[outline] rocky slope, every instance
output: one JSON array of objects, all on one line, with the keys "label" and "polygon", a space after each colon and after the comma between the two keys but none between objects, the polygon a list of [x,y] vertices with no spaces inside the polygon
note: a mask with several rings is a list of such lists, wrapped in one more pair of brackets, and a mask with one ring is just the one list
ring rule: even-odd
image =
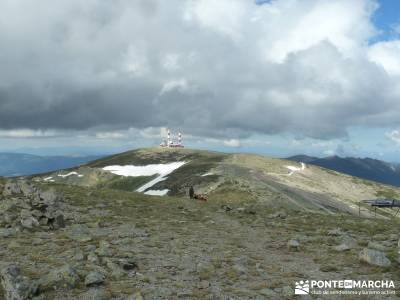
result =
[{"label": "rocky slope", "polygon": [[[266,299],[292,299],[294,294],[294,282],[306,279],[343,279],[394,280],[398,288],[400,281],[398,247],[400,223],[397,218],[385,219],[390,213],[383,213],[381,218],[367,218],[368,212],[358,218],[351,205],[359,195],[371,195],[386,187],[358,181],[351,177],[308,166],[289,169],[290,162],[249,155],[232,155],[184,150],[176,151],[148,149],[128,153],[95,162],[75,170],[78,175],[57,178],[54,182],[39,177],[0,181],[0,299]],[[171,196],[165,197],[152,196],[125,190],[127,185],[107,186],[107,181],[117,182],[125,178],[103,172],[100,168],[113,164],[143,164],[167,162],[185,159],[186,164],[172,173],[155,188],[169,187]],[[208,192],[209,202],[191,200],[185,196],[185,186],[194,184],[197,191]],[[397,299],[392,294],[368,299]],[[338,199],[347,193],[347,188],[350,194],[345,200]],[[90,174],[95,174],[91,180],[83,179]],[[54,174],[67,174],[73,171],[69,170]],[[323,198],[320,194],[324,188],[327,192]],[[140,178],[145,182],[151,178]],[[330,299],[341,299],[336,295]]]}]

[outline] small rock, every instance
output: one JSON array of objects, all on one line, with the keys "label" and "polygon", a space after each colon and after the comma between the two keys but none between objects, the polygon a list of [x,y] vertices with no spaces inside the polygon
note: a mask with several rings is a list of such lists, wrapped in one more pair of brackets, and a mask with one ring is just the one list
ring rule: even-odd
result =
[{"label": "small rock", "polygon": [[120,259],[118,262],[118,263],[123,269],[123,270],[127,271],[131,271],[137,269],[138,267],[137,263],[132,259]]},{"label": "small rock", "polygon": [[98,263],[99,261],[99,260],[98,256],[94,253],[90,253],[87,257],[87,260],[92,263]]},{"label": "small rock", "polygon": [[58,269],[53,270],[39,280],[39,287],[40,291],[50,290],[56,288],[66,288],[64,287],[72,288],[76,287],[80,280],[79,276],[74,268],[68,265],[66,265]]},{"label": "small rock", "polygon": [[72,225],[70,230],[69,237],[74,240],[80,242],[87,242],[92,240],[92,237],[91,237],[89,228],[85,225],[79,224],[75,224],[73,225]]},{"label": "small rock", "polygon": [[106,241],[101,241],[100,240],[99,247],[95,252],[100,256],[104,256],[109,257],[113,255],[113,251],[112,251],[110,243],[109,243]]},{"label": "small rock", "polygon": [[338,252],[342,252],[347,251],[352,249],[352,248],[349,244],[343,243],[334,247],[333,248],[334,250]]},{"label": "small rock", "polygon": [[284,211],[280,211],[278,212],[277,212],[268,216],[268,218],[272,218],[270,219],[275,218],[286,219],[287,217],[287,213]]},{"label": "small rock", "polygon": [[6,299],[11,300],[20,300],[31,299],[37,292],[37,284],[29,280],[28,278],[21,275],[21,272],[19,267],[15,265],[10,265],[1,270],[0,278],[3,288]]},{"label": "small rock", "polygon": [[329,230],[327,233],[328,236],[340,236],[344,234],[340,228],[336,228],[336,229]]},{"label": "small rock", "polygon": [[204,280],[200,281],[200,282],[198,286],[199,289],[206,289],[210,287],[210,282],[206,281],[207,280]]},{"label": "small rock", "polygon": [[279,295],[276,292],[270,289],[266,288],[262,289],[259,292],[261,295],[269,297],[276,297]]},{"label": "small rock", "polygon": [[292,239],[288,241],[287,246],[288,250],[291,251],[299,251],[300,249],[300,243],[296,240]]},{"label": "small rock", "polygon": [[2,238],[6,238],[15,236],[17,234],[17,230],[14,228],[0,228],[0,237]]},{"label": "small rock", "polygon": [[221,208],[225,211],[227,212],[232,210],[232,208],[230,206],[226,205],[222,205]]},{"label": "small rock", "polygon": [[359,257],[360,261],[368,263],[368,264],[383,267],[389,267],[391,264],[390,260],[385,256],[385,254],[379,251],[371,249],[365,248],[360,252]]},{"label": "small rock", "polygon": [[92,271],[86,276],[85,281],[85,285],[88,286],[92,286],[99,285],[103,283],[105,279],[105,275],[101,273],[96,271]]},{"label": "small rock", "polygon": [[114,263],[111,259],[107,258],[105,259],[106,263],[106,266],[110,269],[111,273],[111,277],[117,280],[118,280],[126,276],[126,272],[116,263]]},{"label": "small rock", "polygon": [[40,225],[37,219],[32,216],[25,218],[21,220],[21,224],[24,228],[31,229],[32,229],[39,226]]}]

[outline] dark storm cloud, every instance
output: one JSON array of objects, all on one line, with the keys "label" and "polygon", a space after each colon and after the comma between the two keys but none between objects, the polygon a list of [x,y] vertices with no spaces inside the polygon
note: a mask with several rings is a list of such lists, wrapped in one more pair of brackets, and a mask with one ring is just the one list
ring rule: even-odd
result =
[{"label": "dark storm cloud", "polygon": [[[296,135],[323,138],[345,136],[348,126],[386,126],[395,124],[399,121],[398,108],[398,74],[385,70],[384,57],[386,52],[376,51],[370,55],[366,42],[375,32],[370,20],[374,7],[374,1],[331,1],[336,5],[316,3],[312,6],[283,0],[256,6],[252,1],[143,1],[41,1],[7,0],[0,3],[2,18],[0,25],[0,129],[30,128],[36,129],[89,130],[96,128],[140,128],[169,126],[182,128],[188,133],[206,136],[245,136],[252,133],[273,133],[290,132]],[[332,8],[342,12],[343,22],[328,18]],[[309,35],[309,24],[320,21],[320,17],[326,22]]]}]

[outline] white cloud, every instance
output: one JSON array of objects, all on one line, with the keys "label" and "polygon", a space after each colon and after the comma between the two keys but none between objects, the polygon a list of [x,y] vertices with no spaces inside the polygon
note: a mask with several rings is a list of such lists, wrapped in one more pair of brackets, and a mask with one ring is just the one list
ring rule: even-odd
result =
[{"label": "white cloud", "polygon": [[121,132],[98,132],[95,134],[96,138],[101,139],[119,139],[124,138],[127,136]]},{"label": "white cloud", "polygon": [[240,140],[236,139],[228,139],[223,141],[224,145],[228,146],[229,147],[240,147],[241,145],[241,144]]},{"label": "white cloud", "polygon": [[166,93],[176,90],[182,93],[188,90],[188,84],[186,80],[187,79],[182,78],[180,79],[172,80],[165,83],[164,84],[159,94],[161,96]]},{"label": "white cloud", "polygon": [[379,42],[371,46],[368,53],[370,59],[383,67],[389,74],[394,75],[400,75],[400,40],[392,40],[394,41]]},{"label": "white cloud", "polygon": [[398,145],[400,145],[400,131],[398,130],[394,130],[392,131],[387,133],[386,136],[387,138]]},{"label": "white cloud", "polygon": [[52,130],[41,130],[21,129],[17,129],[13,130],[0,130],[0,138],[43,138],[59,136],[63,133]]},{"label": "white cloud", "polygon": [[[63,130],[90,131],[89,135],[94,137],[93,130],[98,129],[98,138],[115,138],[127,128],[135,128],[127,133],[130,137],[149,127],[158,128],[166,126],[182,130],[186,136],[211,137],[234,145],[250,136],[287,133],[296,136],[327,139],[346,136],[346,129],[352,126],[390,127],[398,123],[400,116],[400,86],[398,75],[400,55],[397,41],[368,44],[377,32],[371,20],[378,1],[368,0],[306,0],[275,0],[259,6],[250,0],[221,0],[117,1],[41,0],[40,4],[22,0],[3,0],[0,5],[3,16],[0,28],[0,96],[0,128],[53,128]],[[151,136],[155,133],[141,132]]]}]

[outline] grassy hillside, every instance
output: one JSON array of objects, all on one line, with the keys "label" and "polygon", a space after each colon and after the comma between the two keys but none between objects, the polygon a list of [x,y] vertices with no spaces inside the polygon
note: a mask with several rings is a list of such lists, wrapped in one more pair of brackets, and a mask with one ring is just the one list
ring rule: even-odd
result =
[{"label": "grassy hillside", "polygon": [[[112,188],[128,191],[134,191],[140,186],[154,178],[154,176],[142,177],[128,177],[118,176],[102,170],[103,167],[114,165],[126,165],[145,166],[151,164],[162,164],[183,161],[187,163],[168,175],[166,179],[155,184],[151,189],[160,190],[169,189],[168,196],[186,196],[189,186],[194,186],[196,192],[209,194],[210,200],[218,198],[230,199],[242,197],[267,203],[272,207],[290,209],[300,211],[316,211],[330,214],[334,213],[359,214],[359,201],[383,196],[400,198],[400,189],[361,179],[311,165],[306,165],[306,169],[292,173],[288,167],[301,168],[300,163],[279,159],[275,159],[253,154],[232,154],[186,149],[173,149],[150,148],[130,151],[100,159],[76,169],[77,173],[84,174],[83,178],[73,177],[66,179],[54,176],[56,182],[61,183]],[[392,214],[391,210],[379,210],[378,214],[384,216]],[[370,215],[367,206],[363,206],[360,213],[366,216]]]}]

